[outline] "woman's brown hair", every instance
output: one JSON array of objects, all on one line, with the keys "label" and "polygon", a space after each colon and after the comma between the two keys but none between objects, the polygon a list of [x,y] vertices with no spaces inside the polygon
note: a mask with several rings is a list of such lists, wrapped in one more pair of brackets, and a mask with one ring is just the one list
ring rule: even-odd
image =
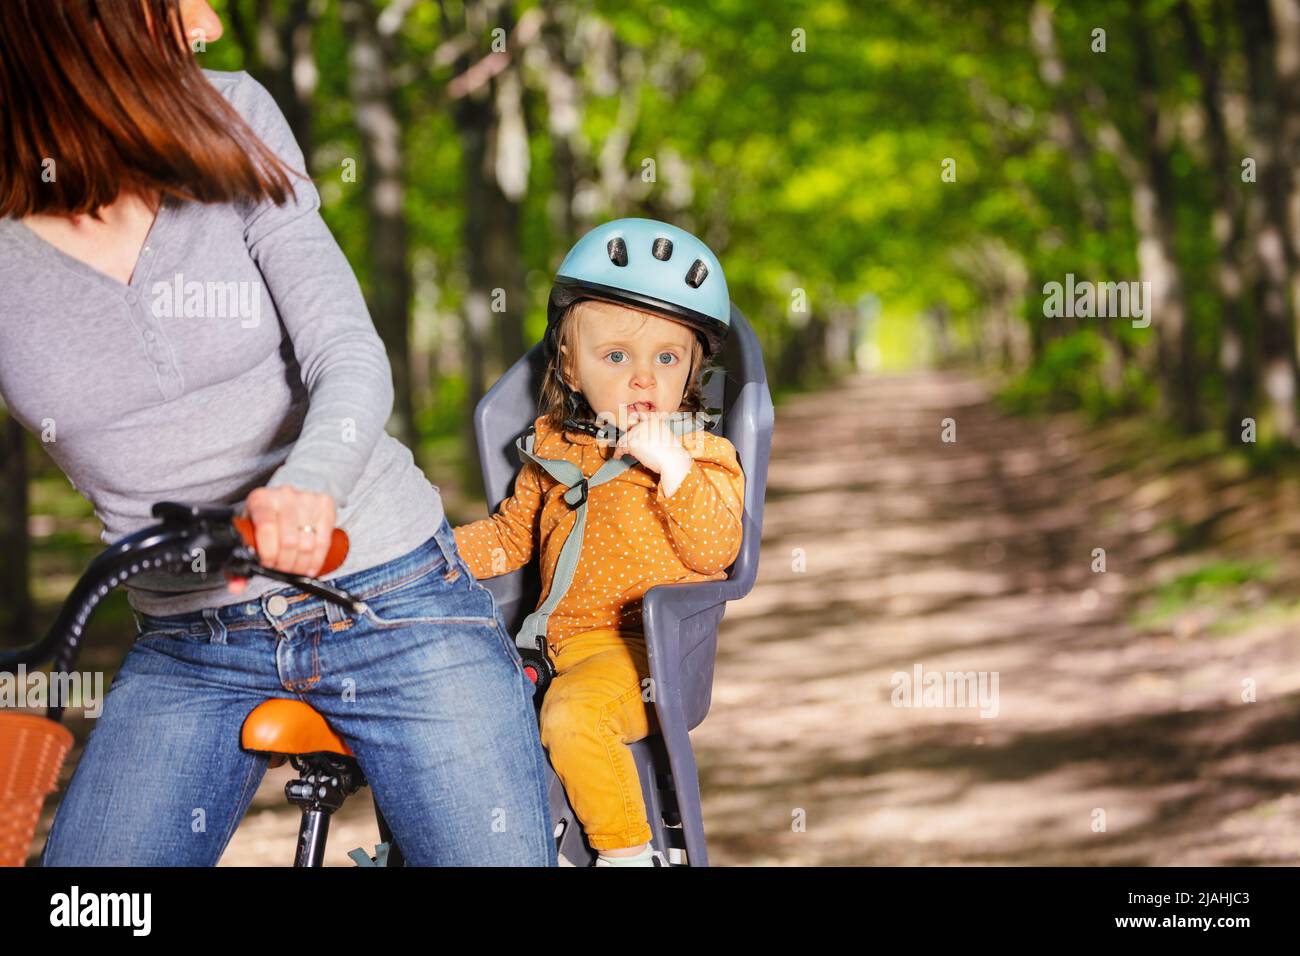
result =
[{"label": "woman's brown hair", "polygon": [[[572,382],[576,349],[578,310],[586,300],[578,300],[568,305],[561,314],[553,331],[553,343],[539,396],[538,413],[552,430],[562,431],[564,420],[570,412],[568,404],[570,391],[563,383]],[[705,411],[702,389],[703,372],[710,366],[699,332],[693,338],[690,369],[680,408],[672,411],[695,413]],[[595,423],[596,415],[581,393],[574,390],[576,413],[579,420]]]},{"label": "woman's brown hair", "polygon": [[293,172],[260,139],[206,78],[183,40],[183,25],[177,0],[3,0],[0,4],[0,155],[0,218],[38,214],[98,216],[99,208],[112,203],[123,193],[146,196],[156,191],[183,200],[209,203],[268,198],[281,205],[293,189],[288,173]]}]

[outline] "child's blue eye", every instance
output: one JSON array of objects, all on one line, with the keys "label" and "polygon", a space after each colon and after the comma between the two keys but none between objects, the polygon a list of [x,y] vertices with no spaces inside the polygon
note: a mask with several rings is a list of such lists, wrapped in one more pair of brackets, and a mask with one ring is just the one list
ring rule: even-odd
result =
[{"label": "child's blue eye", "polygon": [[665,365],[671,365],[677,363],[677,357],[674,353],[665,351],[660,353],[658,357],[662,358],[667,355],[671,361],[662,363]]},{"label": "child's blue eye", "polygon": [[[620,356],[625,354],[622,350],[615,350],[610,353],[605,357],[608,359],[613,360],[615,356]],[[624,363],[615,360],[614,364],[622,364]]]}]

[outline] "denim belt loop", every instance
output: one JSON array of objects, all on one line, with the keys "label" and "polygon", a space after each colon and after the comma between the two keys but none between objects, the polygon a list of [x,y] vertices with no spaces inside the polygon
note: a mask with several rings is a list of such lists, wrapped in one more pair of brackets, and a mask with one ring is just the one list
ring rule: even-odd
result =
[{"label": "denim belt loop", "polygon": [[333,601],[327,600],[323,602],[325,610],[325,618],[333,630],[334,626],[350,619],[349,613]]},{"label": "denim belt loop", "polygon": [[444,580],[454,580],[458,575],[452,572],[464,573],[467,569],[460,557],[455,544],[455,540],[449,523],[445,517],[435,533],[434,538],[442,554],[446,564],[446,568],[443,573]]},{"label": "denim belt loop", "polygon": [[202,609],[202,615],[207,626],[210,644],[226,644],[227,631],[224,622],[220,619],[220,607],[210,607]]}]

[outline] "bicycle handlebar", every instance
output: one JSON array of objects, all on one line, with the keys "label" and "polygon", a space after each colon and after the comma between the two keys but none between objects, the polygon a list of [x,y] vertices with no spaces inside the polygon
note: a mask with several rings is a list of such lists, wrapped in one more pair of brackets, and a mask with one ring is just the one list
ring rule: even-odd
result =
[{"label": "bicycle handlebar", "polygon": [[[114,588],[138,574],[155,569],[178,575],[192,573],[198,584],[226,571],[243,578],[258,574],[280,580],[360,613],[365,607],[347,592],[315,578],[263,566],[258,560],[251,519],[235,515],[233,507],[188,505],[168,501],[155,503],[151,512],[163,521],[120,539],[96,557],[69,594],[43,640],[20,649],[0,651],[0,673],[14,673],[19,666],[32,667],[53,660],[55,673],[73,670],[85,627],[94,609]],[[335,527],[324,565],[318,574],[325,574],[341,566],[349,547],[347,533]],[[62,706],[50,705],[47,716],[57,721],[61,718]],[[204,567],[196,571],[195,562]]]}]

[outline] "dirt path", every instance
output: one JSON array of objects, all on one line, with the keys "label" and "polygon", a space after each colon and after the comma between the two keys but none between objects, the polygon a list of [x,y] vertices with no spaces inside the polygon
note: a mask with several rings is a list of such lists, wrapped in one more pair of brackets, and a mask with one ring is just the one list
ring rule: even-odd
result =
[{"label": "dirt path", "polygon": [[[1138,632],[1124,623],[1133,598],[1155,567],[1179,560],[1163,518],[1191,508],[1165,476],[1116,471],[1115,455],[1068,415],[1037,425],[998,414],[977,382],[961,375],[924,374],[852,380],[833,392],[798,397],[778,412],[758,584],[725,618],[712,712],[693,734],[702,774],[706,828],[716,864],[1295,864],[1300,857],[1300,663],[1293,620],[1211,638],[1182,620],[1172,633]],[[982,717],[978,707],[894,707],[892,675],[935,671],[998,673],[996,716]],[[940,442],[941,419],[956,421],[957,442]],[[1107,572],[1091,571],[1094,547],[1106,549]],[[1244,680],[1254,680],[1258,701],[1242,703]]]}]

